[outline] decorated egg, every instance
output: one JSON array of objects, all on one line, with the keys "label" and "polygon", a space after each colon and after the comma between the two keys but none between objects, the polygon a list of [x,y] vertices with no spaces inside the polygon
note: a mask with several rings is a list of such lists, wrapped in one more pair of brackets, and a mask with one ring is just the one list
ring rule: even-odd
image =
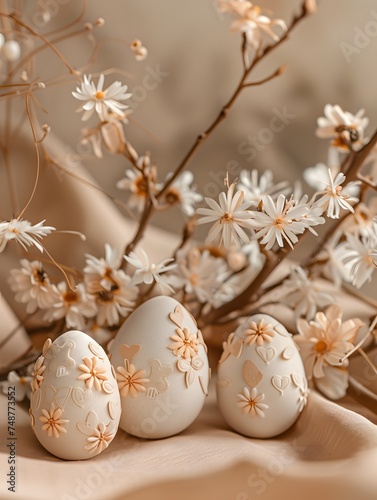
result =
[{"label": "decorated egg", "polygon": [[184,430],[195,420],[202,408],[208,391],[209,375],[209,364],[202,335],[190,313],[175,299],[165,296],[158,296],[150,299],[137,308],[126,320],[110,345],[109,356],[116,372],[122,410],[120,426],[126,432],[142,438],[162,438],[174,435]]},{"label": "decorated egg", "polygon": [[226,421],[234,430],[249,437],[264,438],[272,437],[285,431],[295,422],[307,402],[308,390],[304,367],[298,350],[291,335],[281,323],[266,314],[256,314],[244,322],[223,344],[223,352],[219,361],[217,379],[217,399],[219,408]]},{"label": "decorated egg", "polygon": [[59,458],[70,460],[87,459],[97,455],[107,448],[117,432],[120,416],[120,398],[116,380],[109,360],[104,350],[94,339],[81,331],[68,331],[60,336],[53,342],[49,339],[45,342],[42,354],[35,363],[31,384],[30,411],[31,424],[37,438],[44,448]]}]

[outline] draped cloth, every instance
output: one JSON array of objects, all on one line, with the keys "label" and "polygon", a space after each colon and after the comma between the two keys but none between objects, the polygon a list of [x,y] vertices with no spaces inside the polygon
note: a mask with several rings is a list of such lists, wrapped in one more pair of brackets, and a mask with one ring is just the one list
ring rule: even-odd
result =
[{"label": "draped cloth", "polygon": [[236,433],[229,428],[218,411],[215,394],[215,381],[212,380],[210,393],[203,409],[196,421],[182,433],[166,439],[149,441],[133,437],[120,430],[108,448],[95,458],[83,461],[63,461],[51,455],[39,444],[30,427],[27,403],[17,405],[16,436],[16,493],[6,492],[7,457],[6,396],[0,396],[1,416],[0,497],[27,500],[75,499],[107,500],[144,500],[149,498],[157,500],[187,500],[191,499],[242,500],[260,498],[285,500],[318,499],[371,500],[377,497],[377,417],[367,409],[349,397],[342,401],[342,406],[327,400],[315,392],[311,392],[308,404],[294,426],[278,437],[262,440],[247,438]]}]

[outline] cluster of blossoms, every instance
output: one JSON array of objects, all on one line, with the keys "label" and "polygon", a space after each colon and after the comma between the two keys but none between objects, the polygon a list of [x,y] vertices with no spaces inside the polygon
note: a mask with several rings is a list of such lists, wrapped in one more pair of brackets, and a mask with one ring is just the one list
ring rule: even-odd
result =
[{"label": "cluster of blossoms", "polygon": [[[277,304],[287,308],[295,322],[298,342],[308,378],[327,396],[334,399],[344,396],[348,386],[347,357],[358,348],[366,323],[358,318],[343,320],[343,313],[334,296],[321,285],[321,280],[339,288],[346,284],[361,288],[372,279],[377,263],[377,202],[369,193],[377,187],[377,147],[371,147],[358,169],[353,169],[352,163],[371,141],[366,135],[368,121],[362,109],[355,115],[329,103],[318,120],[317,137],[330,140],[328,165],[321,163],[303,171],[309,194],[305,193],[301,184],[275,180],[272,171],[242,170],[237,181],[225,183],[226,187],[217,200],[203,197],[195,186],[193,173],[186,169],[188,161],[208,134],[202,134],[176,170],[162,179],[148,152],[140,155],[128,140],[126,132],[130,114],[128,87],[117,80],[106,87],[104,73],[97,79],[85,74],[72,96],[79,101],[83,121],[97,120],[93,127],[84,129],[81,145],[91,145],[95,155],[101,159],[105,152],[120,155],[130,163],[115,186],[126,193],[126,206],[141,223],[135,238],[125,251],[106,244],[104,256],[86,255],[85,267],[59,282],[40,260],[20,259],[21,268],[10,270],[9,284],[17,301],[25,304],[27,313],[32,314],[40,310],[46,324],[86,331],[103,345],[111,338],[112,333],[137,306],[155,293],[174,295],[205,328],[209,317],[215,325],[244,317],[254,308]],[[254,65],[248,58],[259,61],[268,50],[286,38],[299,15],[289,28],[282,19],[271,19],[249,0],[218,0],[219,9],[234,16],[231,30],[241,32],[244,75],[237,91],[209,130],[214,130],[241,90],[252,84],[245,79]],[[156,262],[138,245],[152,214],[179,205],[186,223],[181,245],[160,262]],[[21,217],[0,223],[0,253],[13,239],[27,251],[32,247],[44,252],[41,240],[55,229],[41,222],[34,225]],[[315,237],[312,255],[285,267],[287,271],[274,280],[269,279],[275,265],[297,248],[304,234]],[[238,405],[261,415],[267,407],[255,390],[246,390]],[[130,363],[118,375],[118,382],[130,377],[139,381],[139,389],[124,387],[124,392],[143,390],[144,375]],[[137,61],[147,57],[147,48],[136,38],[130,46]],[[204,241],[194,240],[196,226],[211,224]],[[316,0],[305,0],[301,17],[316,10]],[[22,388],[29,376],[21,377],[11,371],[9,377]],[[323,235],[321,226],[329,224],[331,230]],[[252,332],[247,343],[259,342]],[[92,384],[82,364],[85,379]],[[19,389],[20,398],[27,390]]]},{"label": "cluster of blossoms", "polygon": [[26,304],[27,313],[34,313],[38,308],[44,312],[44,321],[52,323],[63,319],[67,328],[76,328],[87,331],[95,338],[103,340],[109,327],[118,326],[122,318],[126,317],[135,307],[138,291],[137,285],[141,283],[150,284],[154,279],[164,291],[171,291],[168,284],[159,276],[172,268],[164,262],[157,264],[150,263],[145,253],[140,260],[134,253],[127,258],[136,270],[132,278],[121,267],[122,253],[105,244],[105,257],[97,258],[91,255],[86,256],[86,265],[83,271],[84,279],[73,288],[65,281],[54,283],[44,268],[42,263],[38,260],[30,261],[26,259],[21,260],[21,269],[13,269],[10,273],[9,283],[11,288],[15,293],[16,300]]}]

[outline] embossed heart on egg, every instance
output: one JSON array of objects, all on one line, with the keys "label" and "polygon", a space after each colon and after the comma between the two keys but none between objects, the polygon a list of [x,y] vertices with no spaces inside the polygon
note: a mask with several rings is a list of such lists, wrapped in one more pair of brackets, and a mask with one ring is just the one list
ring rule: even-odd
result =
[{"label": "embossed heart on egg", "polygon": [[282,324],[267,314],[258,314],[249,318],[233,333],[229,335],[228,339],[223,345],[224,349],[219,362],[217,377],[217,399],[219,408],[227,423],[236,431],[250,437],[265,438],[277,435],[285,431],[295,422],[307,401],[308,391],[304,368],[300,355],[291,335]]}]

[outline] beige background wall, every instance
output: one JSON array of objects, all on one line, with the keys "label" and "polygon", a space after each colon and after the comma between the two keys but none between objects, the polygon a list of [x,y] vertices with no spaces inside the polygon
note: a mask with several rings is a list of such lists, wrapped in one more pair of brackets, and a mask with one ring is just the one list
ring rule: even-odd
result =
[{"label": "beige background wall", "polygon": [[[353,41],[358,28],[364,30],[368,22],[374,22],[368,28],[377,34],[377,3],[372,0],[357,2],[334,0],[319,0],[318,13],[300,25],[294,32],[290,40],[263,63],[255,74],[256,79],[265,76],[280,64],[288,64],[286,74],[263,87],[246,90],[226,122],[193,159],[190,167],[195,173],[200,190],[206,194],[214,191],[213,178],[218,170],[224,171],[229,161],[238,162],[240,168],[270,168],[275,171],[278,179],[299,177],[302,169],[319,161],[326,161],[326,144],[314,136],[316,121],[326,103],[338,103],[353,113],[363,106],[371,120],[370,132],[377,123],[375,58],[377,49],[377,36],[364,41],[366,47],[359,50]],[[130,73],[132,77],[117,76],[136,92],[138,100],[127,135],[140,152],[149,150],[163,173],[175,167],[199,132],[203,131],[230,95],[241,73],[239,37],[229,32],[230,19],[218,13],[212,0],[137,0],[90,0],[85,18],[92,20],[99,16],[105,17],[106,24],[96,35],[103,40],[93,72],[109,67],[117,67]],[[78,103],[69,94],[75,85],[71,83],[44,95],[45,104],[53,109],[48,118],[55,134],[75,150],[81,125],[80,116],[74,113]],[[267,126],[276,109],[281,110],[285,107],[294,117],[251,162],[250,146],[245,146],[248,136],[256,136],[262,127]],[[106,157],[103,161],[85,161],[89,169],[107,191],[123,196],[113,185],[122,176],[126,165],[122,159]],[[288,21],[301,3],[296,0],[283,1],[270,0],[259,3]],[[85,39],[63,45],[63,50],[77,66],[82,64],[90,48]],[[144,91],[138,87],[147,73],[158,66],[168,74],[154,90]],[[144,62],[135,62],[129,49],[120,39],[130,42],[136,36],[149,48],[149,56]],[[66,1],[50,24],[58,24],[63,18],[70,19],[78,12],[81,2]],[[178,213],[174,215],[158,219],[157,223],[173,229],[180,226],[181,217]],[[344,42],[355,46],[358,52],[350,56],[348,61],[344,54]],[[243,142],[243,153],[238,149]]]}]

